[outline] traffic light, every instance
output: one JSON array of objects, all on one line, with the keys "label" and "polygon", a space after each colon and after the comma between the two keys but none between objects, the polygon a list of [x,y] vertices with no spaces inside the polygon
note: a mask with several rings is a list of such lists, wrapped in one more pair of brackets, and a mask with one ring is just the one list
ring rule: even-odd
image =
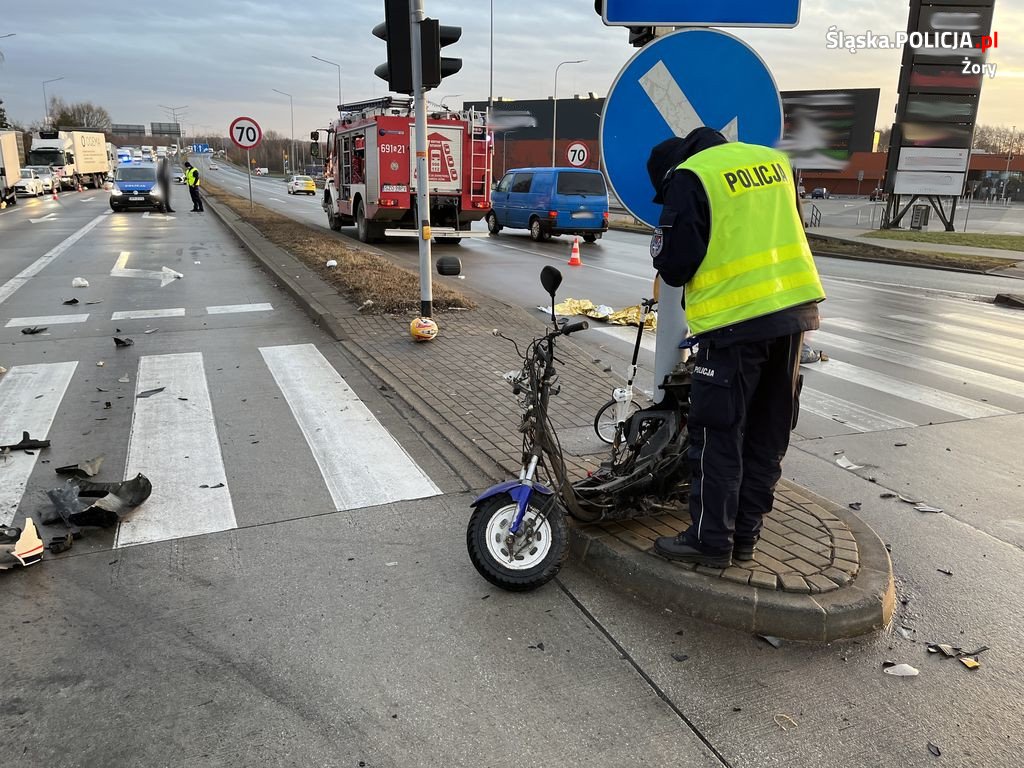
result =
[{"label": "traffic light", "polygon": [[[636,26],[632,27],[628,27],[629,39],[628,37],[629,44],[635,47],[643,47],[657,37],[656,28],[645,26]],[[605,4],[605,0],[594,0],[594,5],[596,13],[603,18]]]},{"label": "traffic light", "polygon": [[396,93],[413,94],[411,51],[411,37],[410,32],[411,10],[409,0],[385,0],[385,21],[373,28],[373,35],[387,42],[387,62],[375,68],[374,74],[389,83],[390,90]]},{"label": "traffic light", "polygon": [[427,18],[421,24],[421,29],[423,73],[423,83],[424,89],[436,88],[440,85],[443,78],[458,73],[462,67],[462,60],[458,58],[443,57],[440,52],[444,47],[458,42],[461,37],[462,31],[461,27],[441,25],[437,20]]},{"label": "traffic light", "polygon": [[[410,16],[410,5],[408,0],[385,0],[385,21],[373,28],[373,35],[386,41],[388,61],[375,68],[374,74],[389,83],[390,90],[397,93],[412,94],[414,90],[412,68]],[[440,85],[443,78],[459,72],[463,66],[460,58],[441,57],[441,49],[458,41],[463,31],[460,27],[440,25],[437,20],[427,18],[420,23],[423,82],[424,89],[434,88]]]}]

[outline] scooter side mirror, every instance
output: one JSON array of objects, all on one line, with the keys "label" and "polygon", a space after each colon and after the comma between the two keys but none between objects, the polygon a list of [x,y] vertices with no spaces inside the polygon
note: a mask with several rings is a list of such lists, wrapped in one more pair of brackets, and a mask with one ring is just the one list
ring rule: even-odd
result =
[{"label": "scooter side mirror", "polygon": [[545,290],[551,297],[553,302],[556,293],[562,281],[562,273],[556,268],[550,265],[544,267],[541,272],[541,283]]}]

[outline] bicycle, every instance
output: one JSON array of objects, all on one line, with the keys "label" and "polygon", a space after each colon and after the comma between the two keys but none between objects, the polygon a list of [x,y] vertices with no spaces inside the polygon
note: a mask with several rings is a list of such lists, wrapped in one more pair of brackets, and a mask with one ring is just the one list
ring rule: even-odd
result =
[{"label": "bicycle", "polygon": [[640,410],[640,406],[635,400],[634,382],[638,371],[638,360],[643,335],[648,315],[658,303],[656,298],[642,300],[640,305],[641,311],[633,353],[625,387],[613,388],[612,398],[599,409],[594,419],[594,430],[598,438],[607,444],[616,445],[621,439],[623,428],[629,417]]}]

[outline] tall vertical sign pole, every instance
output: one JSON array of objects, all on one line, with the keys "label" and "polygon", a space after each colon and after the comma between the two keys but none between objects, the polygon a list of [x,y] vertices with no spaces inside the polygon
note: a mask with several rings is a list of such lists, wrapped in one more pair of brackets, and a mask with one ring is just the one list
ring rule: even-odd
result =
[{"label": "tall vertical sign pole", "polygon": [[419,248],[421,303],[421,317],[432,317],[431,236],[429,194],[429,179],[427,163],[427,100],[423,85],[422,44],[420,23],[425,17],[424,0],[410,0],[411,8],[410,20],[411,32],[412,76],[414,93],[417,196],[417,210],[419,233]]},{"label": "tall vertical sign pole", "polygon": [[246,163],[248,179],[248,183],[250,206],[250,212],[252,213],[254,209],[252,190],[252,173],[250,157],[250,150],[246,148]]}]

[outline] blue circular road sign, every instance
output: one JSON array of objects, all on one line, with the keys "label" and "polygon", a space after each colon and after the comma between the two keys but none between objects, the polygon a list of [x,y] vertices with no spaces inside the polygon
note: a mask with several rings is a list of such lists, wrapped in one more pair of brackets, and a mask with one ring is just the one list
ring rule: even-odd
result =
[{"label": "blue circular road sign", "polygon": [[720,130],[729,139],[774,147],[782,137],[783,113],[780,95],[770,71],[758,54],[741,40],[725,32],[704,29],[679,31],[658,39],[641,49],[619,73],[605,102],[600,129],[602,162],[613,190],[625,208],[642,221],[656,227],[662,207],[652,202],[654,194],[645,166],[653,146],[673,136],[683,136],[703,125]]}]

